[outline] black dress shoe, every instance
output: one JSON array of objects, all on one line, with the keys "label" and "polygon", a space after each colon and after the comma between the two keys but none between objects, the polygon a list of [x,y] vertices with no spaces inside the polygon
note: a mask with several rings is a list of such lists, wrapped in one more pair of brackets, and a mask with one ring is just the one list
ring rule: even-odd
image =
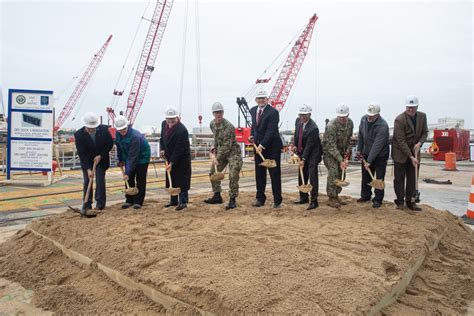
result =
[{"label": "black dress shoe", "polygon": [[317,201],[313,202],[311,202],[308,207],[307,210],[310,210],[315,209],[319,207],[319,205]]},{"label": "black dress shoe", "polygon": [[373,201],[372,207],[375,208],[380,208],[382,204],[380,201]]},{"label": "black dress shoe", "polygon": [[363,203],[367,202],[371,200],[370,198],[362,198],[362,197],[358,199],[357,202],[359,203]]},{"label": "black dress shoe", "polygon": [[418,207],[416,203],[407,203],[407,206],[410,210],[415,211],[420,211],[422,210],[419,206]]},{"label": "black dress shoe", "polygon": [[281,204],[282,203],[274,203],[273,206],[274,209],[280,209],[282,207]]},{"label": "black dress shoe", "polygon": [[255,200],[252,204],[253,207],[260,207],[264,206],[265,203],[259,200]]},{"label": "black dress shoe", "polygon": [[293,201],[293,204],[299,204],[297,205],[302,204],[306,204],[310,201],[309,200],[301,199],[299,200],[297,200]]},{"label": "black dress shoe", "polygon": [[178,202],[170,202],[167,204],[163,206],[166,208],[173,206],[177,206],[178,204]]},{"label": "black dress shoe", "polygon": [[187,208],[187,204],[182,203],[184,204],[180,204],[176,207],[176,211],[180,211],[186,208]]}]

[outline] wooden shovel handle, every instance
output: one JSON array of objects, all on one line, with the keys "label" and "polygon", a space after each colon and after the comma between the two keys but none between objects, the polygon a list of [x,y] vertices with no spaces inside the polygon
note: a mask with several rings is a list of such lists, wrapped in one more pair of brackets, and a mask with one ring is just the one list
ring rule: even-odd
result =
[{"label": "wooden shovel handle", "polygon": [[[120,169],[122,173],[123,178],[125,175],[124,169],[122,165],[120,165]],[[127,190],[129,189],[129,185],[127,180],[124,180],[125,185]]]},{"label": "wooden shovel handle", "polygon": [[88,186],[84,199],[83,203],[87,203],[88,201],[92,186],[92,185],[94,178],[97,164],[94,162],[92,170],[92,178],[89,179],[89,183]]},{"label": "wooden shovel handle", "polygon": [[169,169],[168,170],[168,165],[169,165],[167,160],[165,160],[165,164],[167,176],[168,176],[169,184],[170,184],[169,188],[170,188],[174,187],[172,185],[172,181]]},{"label": "wooden shovel handle", "polygon": [[[374,179],[375,181],[375,178],[370,168],[365,169],[367,170],[373,181]],[[363,164],[365,165],[366,161],[365,159],[362,159]]]},{"label": "wooden shovel handle", "polygon": [[265,160],[264,156],[257,150],[257,147],[255,143],[252,143],[257,153],[258,153],[262,160]]}]

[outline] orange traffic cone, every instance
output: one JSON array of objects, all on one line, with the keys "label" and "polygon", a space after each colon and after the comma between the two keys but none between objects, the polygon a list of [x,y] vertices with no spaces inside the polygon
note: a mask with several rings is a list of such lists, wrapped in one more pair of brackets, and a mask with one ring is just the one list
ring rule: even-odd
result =
[{"label": "orange traffic cone", "polygon": [[468,208],[465,215],[462,216],[462,218],[466,224],[473,225],[474,225],[474,175],[472,178],[472,182],[470,192],[469,200],[468,204]]}]

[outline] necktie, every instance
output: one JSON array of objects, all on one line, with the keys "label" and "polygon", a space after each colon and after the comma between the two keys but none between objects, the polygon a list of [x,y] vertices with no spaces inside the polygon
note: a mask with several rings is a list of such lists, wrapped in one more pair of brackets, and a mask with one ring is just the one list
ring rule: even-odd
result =
[{"label": "necktie", "polygon": [[259,124],[260,120],[263,110],[260,108],[258,111],[257,116],[257,120],[256,118],[257,122],[257,126]]},{"label": "necktie", "polygon": [[297,150],[298,154],[301,154],[302,152],[302,144],[303,128],[304,123],[300,123],[299,129],[298,132],[298,143]]}]

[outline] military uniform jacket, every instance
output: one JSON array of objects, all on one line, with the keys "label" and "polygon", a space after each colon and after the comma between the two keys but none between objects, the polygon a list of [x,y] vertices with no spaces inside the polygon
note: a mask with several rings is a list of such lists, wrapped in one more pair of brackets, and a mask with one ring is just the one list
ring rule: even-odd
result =
[{"label": "military uniform jacket", "polygon": [[262,145],[266,149],[273,149],[278,148],[279,151],[283,146],[281,138],[279,134],[278,126],[279,120],[279,112],[274,108],[271,105],[267,104],[264,109],[259,121],[258,125],[257,122],[258,106],[255,106],[250,109],[252,119],[252,123],[251,134],[254,138],[254,143],[257,145]]},{"label": "military uniform jacket", "polygon": [[[317,164],[321,162],[322,154],[322,147],[317,124],[311,119],[307,123],[303,130],[302,141],[302,149],[301,158],[306,161]],[[296,119],[295,125],[294,144],[295,147],[298,147],[300,125],[302,124],[299,119]]]},{"label": "military uniform jacket", "polygon": [[232,123],[225,119],[218,125],[215,124],[215,120],[211,120],[210,127],[214,136],[214,146],[217,151],[216,159],[219,160],[223,158],[228,158],[233,155],[241,156],[241,151],[239,146],[236,140],[235,132],[235,128]]},{"label": "military uniform jacket", "polygon": [[426,140],[428,135],[427,118],[425,113],[417,111],[416,124],[416,129],[409,115],[404,112],[397,116],[394,123],[394,127],[392,143],[392,157],[395,162],[404,163],[413,155],[413,148],[419,141],[422,145]]},{"label": "military uniform jacket", "polygon": [[345,125],[339,123],[338,119],[336,118],[329,122],[326,128],[323,139],[323,152],[325,156],[329,158],[334,159],[339,162],[343,161],[345,154],[349,152],[351,146],[350,141],[352,136],[353,130],[353,121],[349,118]]},{"label": "military uniform jacket", "polygon": [[93,165],[93,158],[98,155],[102,156],[99,166],[105,170],[109,168],[110,164],[110,158],[109,153],[113,146],[113,140],[107,125],[99,125],[96,130],[95,145],[89,134],[83,127],[74,133],[75,143],[80,160],[81,166],[83,170],[92,169]]}]

